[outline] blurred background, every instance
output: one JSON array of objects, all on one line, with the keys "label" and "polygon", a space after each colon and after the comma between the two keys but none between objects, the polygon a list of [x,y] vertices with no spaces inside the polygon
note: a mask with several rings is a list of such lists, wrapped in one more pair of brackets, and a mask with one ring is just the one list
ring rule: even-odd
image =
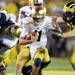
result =
[{"label": "blurred background", "polygon": [[[4,8],[8,13],[15,13],[13,14],[18,15],[18,13],[19,9],[23,6],[28,5],[28,0],[0,0],[0,7]],[[54,16],[55,15],[60,16],[62,11],[62,9],[65,3],[69,1],[75,1],[73,0],[45,0],[45,2],[47,10],[47,15],[52,16],[53,15]]]}]

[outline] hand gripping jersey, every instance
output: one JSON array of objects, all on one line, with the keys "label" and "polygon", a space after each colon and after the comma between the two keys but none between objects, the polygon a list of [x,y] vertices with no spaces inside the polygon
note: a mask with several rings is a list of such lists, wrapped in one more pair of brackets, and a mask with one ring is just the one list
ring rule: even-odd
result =
[{"label": "hand gripping jersey", "polygon": [[39,48],[44,48],[45,47],[47,42],[46,31],[49,29],[54,29],[54,27],[52,25],[52,18],[51,17],[47,17],[47,15],[44,19],[44,21],[38,24],[36,24],[34,23],[32,18],[30,17],[29,17],[22,19],[22,22],[23,30],[20,37],[25,37],[29,32],[33,32],[33,31],[37,30],[38,34],[38,40],[27,45],[28,46],[30,47],[31,58],[32,56],[32,59],[38,47]]}]

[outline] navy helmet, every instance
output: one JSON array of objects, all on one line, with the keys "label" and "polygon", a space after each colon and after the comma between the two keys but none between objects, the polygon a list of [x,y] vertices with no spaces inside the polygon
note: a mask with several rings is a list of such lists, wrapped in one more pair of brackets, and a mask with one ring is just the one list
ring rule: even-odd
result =
[{"label": "navy helmet", "polygon": [[4,25],[6,21],[6,17],[5,13],[2,13],[1,11],[0,16],[0,26]]},{"label": "navy helmet", "polygon": [[7,27],[14,24],[11,20],[9,16],[7,16],[9,15],[3,12],[0,12],[0,26],[1,28],[6,27]]},{"label": "navy helmet", "polygon": [[66,3],[63,9],[63,13],[62,18],[63,16],[64,21],[72,25],[75,25],[75,2],[70,2]]}]

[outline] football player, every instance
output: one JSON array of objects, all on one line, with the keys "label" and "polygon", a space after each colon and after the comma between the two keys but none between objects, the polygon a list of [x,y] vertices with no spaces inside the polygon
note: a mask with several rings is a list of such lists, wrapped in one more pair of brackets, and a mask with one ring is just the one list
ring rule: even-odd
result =
[{"label": "football player", "polygon": [[[17,59],[16,74],[14,75],[21,75],[21,73],[23,65],[27,65],[25,64],[29,61],[30,57],[33,61],[34,62],[32,66],[32,73],[30,74],[34,75],[38,75],[38,73],[41,67],[41,63],[49,62],[50,61],[50,57],[49,57],[47,48],[45,47],[46,45],[47,39],[46,35],[46,31],[49,29],[54,29],[53,25],[52,18],[45,16],[46,12],[46,10],[44,6],[43,0],[34,0],[34,2],[32,10],[32,17],[27,17],[22,19],[23,30],[20,36],[19,40],[19,44],[20,46],[19,45],[20,52],[17,58]],[[30,38],[26,39],[26,36],[29,35],[30,33]],[[36,32],[35,36],[31,33]]]},{"label": "football player", "polygon": [[[15,49],[13,48],[16,44],[18,40],[17,36],[18,37],[18,34],[20,34],[20,30],[18,26],[15,26],[15,23],[13,23],[9,15],[5,10],[2,10],[0,11],[0,50],[1,52],[0,53],[2,55],[0,63],[4,58],[3,55],[5,51],[7,51],[9,49],[11,52],[10,52],[11,54],[9,55],[10,56],[9,58],[12,60],[12,58],[14,58],[14,55],[16,56],[15,54],[14,55],[12,55],[13,53],[12,53],[12,49]],[[0,65],[0,73],[2,73],[4,75],[2,70],[4,70],[4,68],[3,65]],[[10,60],[8,60],[6,59],[7,61],[6,61],[6,65],[8,65],[10,63]],[[12,49],[10,49],[12,47]],[[11,57],[10,55],[12,55]],[[16,53],[17,53],[17,52]],[[7,55],[6,55],[7,56]],[[13,57],[12,57],[13,56]],[[6,58],[6,57],[5,57]],[[7,63],[8,63],[8,64]]]},{"label": "football player", "polygon": [[[8,47],[10,48],[11,46],[12,45],[14,44],[16,42],[16,38],[12,37],[12,34],[10,34],[11,27],[15,26],[14,25],[14,24],[11,19],[9,15],[9,14],[6,13],[6,11],[2,10],[0,12],[0,38],[1,42],[0,43],[2,43]],[[13,39],[15,42],[12,44],[12,42]],[[10,44],[6,41],[8,40],[11,44]],[[10,39],[11,39],[11,40],[10,41]]]},{"label": "football player", "polygon": [[64,33],[60,34],[61,37],[69,39],[67,43],[67,47],[70,52],[70,62],[74,69],[75,71],[75,42],[74,44],[75,40],[75,2],[69,2],[64,5],[62,17],[60,17],[57,19],[57,23],[58,21],[60,23],[65,21],[66,22],[68,27],[69,27],[69,31],[68,31]]},{"label": "football player", "polygon": [[75,37],[74,39],[75,35],[75,2],[69,2],[67,3],[66,3],[63,9],[63,16],[62,16],[64,21],[66,22],[69,27],[70,28],[68,32],[62,34],[63,37],[65,38],[69,38],[68,44],[69,46],[70,51],[71,49],[70,62],[72,65],[75,71],[75,42],[74,44],[75,40]]},{"label": "football player", "polygon": [[24,6],[20,8],[18,20],[19,25],[22,25],[22,22],[21,21],[23,18],[32,16],[32,11],[31,11],[33,4],[33,0],[28,0],[28,6]]}]

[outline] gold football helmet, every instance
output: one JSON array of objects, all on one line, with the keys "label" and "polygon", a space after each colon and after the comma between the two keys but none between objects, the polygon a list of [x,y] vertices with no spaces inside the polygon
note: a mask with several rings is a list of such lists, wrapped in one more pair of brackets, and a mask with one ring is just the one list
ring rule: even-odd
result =
[{"label": "gold football helmet", "polygon": [[33,7],[33,0],[29,0],[29,6],[32,7]]},{"label": "gold football helmet", "polygon": [[33,0],[33,5],[32,12],[32,16],[34,21],[39,22],[43,21],[44,18],[46,13],[46,9],[44,3],[44,1],[42,0]]}]

